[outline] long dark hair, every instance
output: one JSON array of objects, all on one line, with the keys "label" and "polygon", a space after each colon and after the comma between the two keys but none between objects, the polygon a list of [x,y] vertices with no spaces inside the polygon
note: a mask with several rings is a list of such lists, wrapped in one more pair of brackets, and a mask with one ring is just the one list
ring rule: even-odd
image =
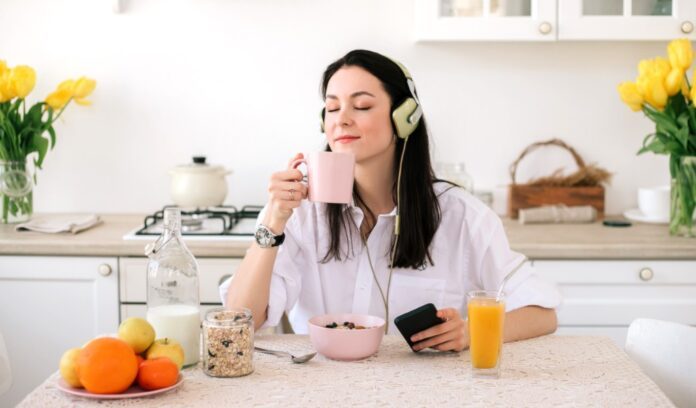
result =
[{"label": "long dark hair", "polygon": [[[424,116],[418,126],[410,136],[404,159],[401,184],[400,217],[400,236],[397,244],[393,267],[410,268],[423,268],[427,262],[433,264],[429,247],[441,219],[441,212],[433,184],[436,180],[430,161],[428,134]],[[323,75],[321,85],[321,96],[325,99],[328,82],[339,69],[346,66],[356,66],[364,69],[379,79],[390,98],[392,110],[411,95],[404,72],[395,62],[380,54],[365,50],[353,50],[328,66]],[[341,234],[350,242],[349,235],[353,231],[360,232],[350,217],[350,211],[343,211],[345,204],[326,204],[330,236],[329,248],[322,262],[327,262],[332,259],[341,260],[343,256],[348,256],[348,249],[341,253]],[[393,201],[397,203],[397,176],[399,163],[403,150],[404,140],[395,136],[396,140],[392,191]],[[353,195],[355,203],[365,209],[365,220],[375,225],[376,216],[365,204],[354,187]],[[331,151],[327,143],[326,150]]]}]

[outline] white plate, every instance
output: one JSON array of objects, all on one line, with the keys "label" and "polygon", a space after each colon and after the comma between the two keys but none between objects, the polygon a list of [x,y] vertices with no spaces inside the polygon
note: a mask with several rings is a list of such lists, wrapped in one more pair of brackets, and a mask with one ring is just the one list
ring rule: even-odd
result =
[{"label": "white plate", "polygon": [[81,397],[93,399],[117,399],[138,398],[151,396],[163,393],[178,387],[182,384],[184,377],[180,373],[176,383],[168,387],[155,390],[145,390],[136,385],[133,385],[124,392],[117,394],[95,394],[83,389],[77,388],[73,388],[62,379],[58,379],[56,384],[59,389],[66,393]]},{"label": "white plate", "polygon": [[624,212],[623,215],[628,219],[634,221],[647,223],[660,224],[669,224],[669,216],[661,217],[657,217],[645,215],[640,209],[635,209],[631,209]]}]

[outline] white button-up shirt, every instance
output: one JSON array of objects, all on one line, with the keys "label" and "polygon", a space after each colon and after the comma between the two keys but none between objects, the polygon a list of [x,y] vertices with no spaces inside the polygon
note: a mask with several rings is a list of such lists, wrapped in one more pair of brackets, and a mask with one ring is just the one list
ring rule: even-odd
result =
[{"label": "white button-up shirt", "polygon": [[[393,268],[389,297],[389,333],[398,333],[393,321],[394,317],[427,303],[432,303],[438,308],[456,308],[462,316],[466,316],[466,293],[476,290],[496,290],[506,275],[523,261],[523,255],[511,250],[501,221],[497,215],[483,203],[464,190],[444,183],[436,183],[434,187],[439,199],[442,217],[430,247],[433,264],[428,263],[424,270]],[[285,311],[296,334],[307,334],[307,322],[312,316],[330,313],[357,313],[385,317],[385,306],[371,269],[368,254],[356,229],[352,231],[350,244],[343,235],[342,248],[348,248],[349,257],[321,263],[328,250],[330,235],[325,205],[304,200],[289,219],[285,229],[285,240],[278,251],[272,274],[267,319],[263,327],[276,326]],[[526,263],[505,286],[507,312],[531,304],[553,309],[560,304],[561,298],[555,287],[534,274],[530,266]],[[389,273],[389,252],[394,228],[395,210],[388,214],[380,215],[366,242],[377,279],[386,296]],[[352,211],[355,222],[360,225],[364,216],[360,208],[352,204],[346,206],[344,211]],[[232,277],[220,286],[220,294],[224,304]]]}]

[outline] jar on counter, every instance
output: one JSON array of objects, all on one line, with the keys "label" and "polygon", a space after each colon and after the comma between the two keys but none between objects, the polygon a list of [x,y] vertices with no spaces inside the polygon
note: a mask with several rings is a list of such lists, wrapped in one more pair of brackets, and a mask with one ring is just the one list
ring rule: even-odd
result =
[{"label": "jar on counter", "polygon": [[254,326],[251,311],[245,308],[227,309],[222,307],[212,309],[207,312],[203,323],[204,361],[203,369],[207,375],[215,377],[235,377],[247,375],[254,371],[253,357],[254,349],[253,341],[254,333]]},{"label": "jar on counter", "polygon": [[463,188],[473,194],[473,179],[467,172],[464,163],[437,162],[434,169],[437,177],[451,182]]}]

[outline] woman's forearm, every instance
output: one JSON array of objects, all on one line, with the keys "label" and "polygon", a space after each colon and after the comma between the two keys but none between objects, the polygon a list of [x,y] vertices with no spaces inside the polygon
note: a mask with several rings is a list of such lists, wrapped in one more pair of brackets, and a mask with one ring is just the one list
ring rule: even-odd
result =
[{"label": "woman's forearm", "polygon": [[273,267],[278,249],[278,247],[268,248],[260,248],[255,242],[247,253],[232,280],[226,296],[226,304],[230,307],[245,307],[251,310],[256,330],[267,320],[267,310],[269,298],[270,285]]},{"label": "woman's forearm", "polygon": [[554,309],[543,308],[538,306],[526,306],[506,313],[504,328],[504,342],[509,342],[531,338],[552,333],[557,329],[557,322],[556,313]]}]

